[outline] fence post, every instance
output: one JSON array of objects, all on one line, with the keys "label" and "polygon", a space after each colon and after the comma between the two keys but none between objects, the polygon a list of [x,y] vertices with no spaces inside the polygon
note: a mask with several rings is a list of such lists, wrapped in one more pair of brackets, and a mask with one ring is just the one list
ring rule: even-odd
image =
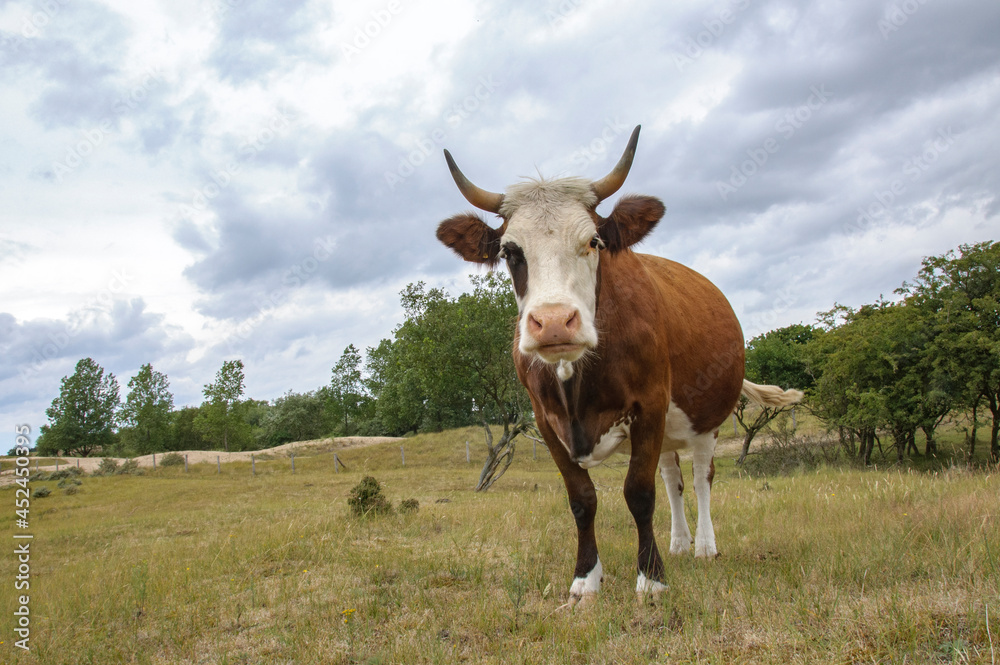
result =
[{"label": "fence post", "polygon": [[338,457],[336,453],[334,453],[334,459],[335,473],[339,473],[338,465],[339,461]]},{"label": "fence post", "polygon": [[466,459],[467,463],[471,463],[470,452],[469,442],[468,439],[465,443],[466,451]]},{"label": "fence post", "polygon": [[294,453],[291,453],[291,468],[293,475],[295,472]]},{"label": "fence post", "polygon": [[59,468],[59,461],[57,457],[56,462],[56,472],[58,472]]},{"label": "fence post", "polygon": [[734,436],[738,437],[739,435],[737,424],[737,419],[735,413],[733,413],[732,416],[732,420],[734,431]]},{"label": "fence post", "polygon": [[401,452],[401,456],[402,466],[406,467],[405,466],[405,455],[404,448],[401,444],[400,448]]},{"label": "fence post", "polygon": [[155,453],[153,453],[152,456],[152,464],[154,471],[156,468],[156,462]]},{"label": "fence post", "polygon": [[189,472],[188,459],[188,454],[185,454],[184,458],[185,460],[185,471],[186,473]]},{"label": "fence post", "polygon": [[537,461],[537,441],[533,441],[533,459]]},{"label": "fence post", "polygon": [[794,405],[791,409],[791,415],[793,430],[796,426],[796,419],[795,408]]},{"label": "fence post", "polygon": [[255,467],[255,458],[253,454],[251,454],[252,471],[252,475],[256,476]]},{"label": "fence post", "polygon": [[80,466],[80,461],[81,460],[77,459],[77,467],[79,470]]},{"label": "fence post", "polygon": [[220,456],[217,455],[217,464],[218,474],[221,475],[221,465]]}]

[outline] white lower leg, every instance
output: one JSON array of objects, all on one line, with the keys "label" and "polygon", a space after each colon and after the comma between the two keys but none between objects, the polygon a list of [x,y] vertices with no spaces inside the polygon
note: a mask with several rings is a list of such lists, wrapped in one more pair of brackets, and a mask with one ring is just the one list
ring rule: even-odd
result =
[{"label": "white lower leg", "polygon": [[675,451],[670,451],[661,454],[659,468],[668,497],[671,510],[671,535],[670,554],[684,554],[689,552],[692,541],[684,510],[683,489],[683,480]]},{"label": "white lower leg", "polygon": [[586,596],[596,595],[599,591],[603,577],[603,569],[600,560],[598,559],[593,569],[584,577],[578,577],[574,579],[570,589],[570,598],[578,600]]},{"label": "white lower leg", "polygon": [[717,552],[714,529],[711,517],[711,477],[714,473],[712,461],[714,453],[714,437],[710,446],[705,446],[706,450],[694,450],[693,463],[694,487],[698,505],[698,515],[695,539],[695,557],[715,557]]},{"label": "white lower leg", "polygon": [[639,572],[637,578],[636,593],[641,597],[649,594],[656,596],[669,588],[666,585],[655,580],[648,579],[642,572]]}]

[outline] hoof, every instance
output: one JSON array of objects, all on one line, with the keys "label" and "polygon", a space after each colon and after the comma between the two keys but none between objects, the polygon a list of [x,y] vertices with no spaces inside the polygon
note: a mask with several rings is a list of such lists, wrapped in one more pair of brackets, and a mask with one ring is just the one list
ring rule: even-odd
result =
[{"label": "hoof", "polygon": [[555,611],[559,613],[567,613],[579,610],[586,610],[596,604],[598,593],[585,593],[581,595],[575,594],[571,594],[568,602],[558,607]]},{"label": "hoof", "polygon": [[718,557],[718,551],[714,544],[708,545],[696,545],[695,550],[695,558],[714,559]]},{"label": "hoof", "polygon": [[657,603],[668,589],[666,585],[656,580],[647,579],[644,574],[640,572],[637,579],[636,592],[637,601],[640,606]]},{"label": "hoof", "polygon": [[671,539],[670,550],[669,549],[671,555],[685,555],[690,553],[692,540],[689,538],[683,538]]}]

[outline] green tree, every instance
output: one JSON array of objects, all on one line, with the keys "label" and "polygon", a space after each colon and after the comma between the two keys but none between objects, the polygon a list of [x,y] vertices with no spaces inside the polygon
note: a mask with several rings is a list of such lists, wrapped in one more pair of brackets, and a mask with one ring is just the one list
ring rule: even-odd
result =
[{"label": "green tree", "polygon": [[212,444],[194,424],[202,410],[198,407],[184,407],[171,413],[171,435],[169,449],[177,451],[182,450],[207,450],[212,449]]},{"label": "green tree", "polygon": [[261,422],[258,440],[263,448],[278,446],[287,442],[308,440],[321,438],[331,431],[334,424],[330,420],[326,407],[327,397],[324,389],[307,393],[295,393],[290,391],[281,397],[275,399]]},{"label": "green tree", "polygon": [[[806,363],[806,346],[814,337],[816,331],[811,325],[795,324],[759,335],[748,342],[746,350],[746,378],[754,383],[779,385],[783,387],[804,390],[811,388],[814,382]],[[752,441],[757,434],[781,414],[794,409],[794,407],[772,407],[753,404],[742,395],[735,411],[736,418],[744,430],[744,440],[737,464],[743,464],[748,454]]]},{"label": "green tree", "polygon": [[232,448],[238,450],[245,449],[251,440],[251,428],[245,419],[245,404],[241,399],[244,392],[244,366],[241,360],[224,361],[217,374],[215,382],[204,386],[203,393],[206,399],[194,421],[194,428],[217,447],[221,446],[226,452]]},{"label": "green tree", "polygon": [[933,328],[930,362],[939,376],[947,377],[950,391],[965,409],[972,410],[972,421],[969,442],[969,458],[974,458],[979,406],[985,403],[992,416],[990,443],[990,459],[995,463],[1000,461],[1000,242],[989,241],[960,247],[942,255],[925,258],[917,277],[912,283],[905,283],[899,292],[905,295],[907,304],[920,310]]},{"label": "green tree", "polygon": [[936,335],[934,327],[921,310],[905,302],[897,303],[881,301],[855,309],[839,306],[823,315],[826,329],[813,346],[813,368],[818,376],[810,401],[813,412],[840,431],[845,450],[865,464],[869,464],[876,445],[881,448],[880,432],[892,437],[899,462],[908,453],[919,454],[915,440],[916,430],[923,429],[927,443],[925,454],[935,454],[934,430],[953,407],[948,374],[940,371],[933,361],[933,349]]},{"label": "green tree", "polygon": [[[471,277],[474,291],[453,298],[440,289],[429,289],[421,282],[411,284],[401,292],[401,303],[407,318],[394,332],[392,340],[383,340],[378,347],[368,349],[367,382],[369,393],[375,399],[377,420],[386,432],[396,434],[419,430],[432,430],[476,424],[483,425],[488,457],[477,488],[486,489],[500,476],[513,459],[515,437],[531,427],[530,402],[516,375],[511,352],[517,309],[509,279],[506,275],[497,272]],[[504,434],[495,442],[490,426],[500,424]]]},{"label": "green tree", "polygon": [[332,369],[332,378],[330,386],[330,397],[334,413],[338,420],[343,435],[350,436],[356,432],[358,423],[369,402],[362,376],[362,360],[360,352],[354,345],[350,344]]},{"label": "green tree", "polygon": [[128,385],[129,391],[120,413],[122,442],[132,452],[140,455],[169,449],[171,417],[173,406],[173,397],[169,390],[169,382],[166,375],[152,369],[151,364],[144,364],[136,375],[130,379]]},{"label": "green tree", "polygon": [[66,454],[84,456],[110,448],[116,443],[116,413],[119,406],[119,386],[113,373],[107,373],[92,359],[88,357],[77,362],[74,374],[62,379],[60,394],[46,411],[50,423],[41,427],[37,447],[41,454],[57,454],[61,451]]}]

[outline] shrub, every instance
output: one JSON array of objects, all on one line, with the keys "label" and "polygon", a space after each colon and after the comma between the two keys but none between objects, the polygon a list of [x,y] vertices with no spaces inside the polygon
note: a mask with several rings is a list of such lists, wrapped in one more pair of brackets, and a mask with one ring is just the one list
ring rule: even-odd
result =
[{"label": "shrub", "polygon": [[359,516],[366,515],[370,513],[381,514],[387,514],[392,512],[391,504],[382,492],[382,488],[378,481],[372,476],[365,476],[351,491],[348,503],[353,513]]},{"label": "shrub", "polygon": [[43,498],[47,497],[51,494],[51,490],[46,487],[41,487],[35,489],[32,493],[32,498]]},{"label": "shrub", "polygon": [[97,470],[93,473],[95,475],[103,476],[115,474],[119,466],[118,462],[114,458],[102,458]]},{"label": "shrub", "polygon": [[185,460],[183,456],[176,452],[171,452],[163,455],[159,463],[161,466],[166,467],[183,465]]},{"label": "shrub", "polygon": [[419,507],[419,502],[415,499],[406,499],[400,503],[399,510],[402,514],[414,513],[418,511]]},{"label": "shrub", "polygon": [[76,467],[67,467],[54,472],[53,472],[48,475],[48,480],[60,480],[78,476],[83,473]]},{"label": "shrub", "polygon": [[65,488],[63,492],[67,495],[75,495],[80,491],[78,487],[74,485],[72,485]]},{"label": "shrub", "polygon": [[115,469],[114,475],[141,475],[144,473],[139,468],[137,460],[133,459],[128,459]]},{"label": "shrub", "polygon": [[756,452],[748,456],[742,468],[752,477],[762,477],[778,475],[787,475],[798,471],[811,470],[826,465],[833,465],[843,462],[839,443],[830,436],[797,436],[787,417],[778,419],[771,428],[771,436]]},{"label": "shrub", "polygon": [[66,478],[58,481],[57,487],[61,488],[81,485],[82,483],[79,479],[75,478]]}]

